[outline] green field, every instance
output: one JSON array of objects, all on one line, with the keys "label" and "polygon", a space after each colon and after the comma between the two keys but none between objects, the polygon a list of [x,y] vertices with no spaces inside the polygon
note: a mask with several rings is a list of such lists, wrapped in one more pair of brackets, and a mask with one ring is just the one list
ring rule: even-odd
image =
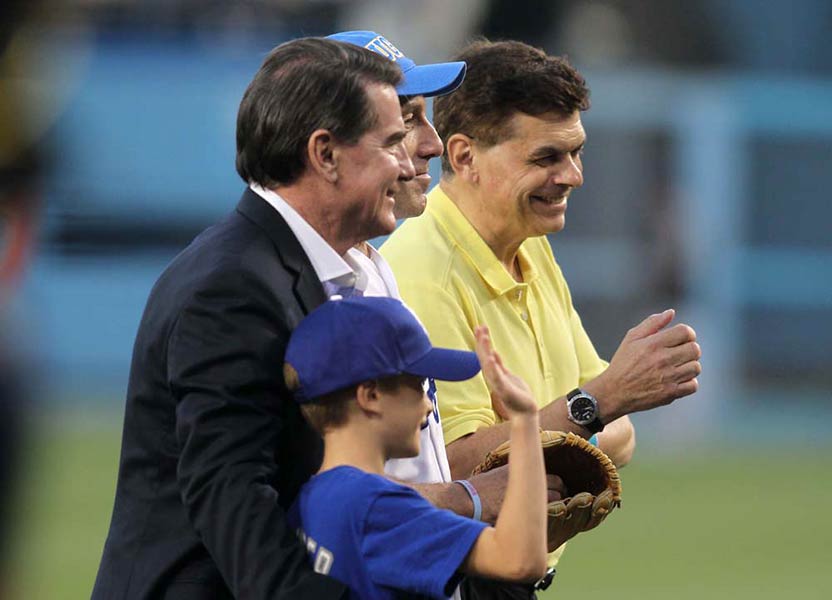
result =
[{"label": "green field", "polygon": [[[723,599],[780,599],[787,596],[808,600],[832,597],[832,517],[828,507],[832,488],[827,447],[807,449],[791,447],[786,455],[772,457],[749,450],[733,456],[726,451],[661,458],[643,449],[623,472],[623,505],[599,529],[575,538],[562,560],[557,578],[544,598]],[[111,513],[120,431],[115,419],[92,424],[71,416],[39,421],[30,439],[28,473],[19,508],[8,597],[12,599],[88,599]]]},{"label": "green field", "polygon": [[792,446],[787,455],[776,457],[747,450],[740,455],[726,451],[662,461],[650,456],[639,457],[621,473],[624,488],[622,511],[613,513],[600,528],[576,538],[562,560],[560,571],[547,598],[584,596],[650,599],[779,599],[790,597],[808,600],[832,598],[832,515],[828,506],[832,485],[829,480],[828,448],[800,449]]}]

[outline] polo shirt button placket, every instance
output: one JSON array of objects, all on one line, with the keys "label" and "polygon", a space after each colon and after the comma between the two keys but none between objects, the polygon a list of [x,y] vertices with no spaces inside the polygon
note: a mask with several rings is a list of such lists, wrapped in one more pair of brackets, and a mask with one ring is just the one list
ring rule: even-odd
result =
[{"label": "polo shirt button placket", "polygon": [[519,309],[519,316],[524,322],[528,324],[529,319],[529,315],[527,307],[524,301],[524,291],[522,287],[518,287],[514,293],[515,299]]}]

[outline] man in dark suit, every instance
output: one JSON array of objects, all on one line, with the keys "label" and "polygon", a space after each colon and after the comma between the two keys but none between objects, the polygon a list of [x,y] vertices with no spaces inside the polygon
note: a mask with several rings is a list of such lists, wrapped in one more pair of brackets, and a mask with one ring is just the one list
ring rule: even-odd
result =
[{"label": "man in dark suit", "polygon": [[402,142],[405,132],[395,88],[402,76],[395,64],[361,48],[322,39],[301,39],[281,45],[270,54],[245,93],[237,120],[237,170],[249,186],[233,213],[201,234],[168,268],[152,290],[136,339],[126,406],[121,458],[113,517],[92,599],[342,598],[346,590],[337,582],[314,573],[298,540],[285,524],[284,513],[300,486],[320,465],[321,441],[305,423],[282,382],[281,367],[289,334],[306,313],[325,300],[330,289],[348,293],[355,276],[341,258],[353,244],[394,230],[393,196],[397,182],[415,176]]}]

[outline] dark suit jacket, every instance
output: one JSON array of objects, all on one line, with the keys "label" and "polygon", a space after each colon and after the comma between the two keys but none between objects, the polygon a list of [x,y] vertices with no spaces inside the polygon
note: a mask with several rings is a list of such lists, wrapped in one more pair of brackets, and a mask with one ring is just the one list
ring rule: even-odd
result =
[{"label": "dark suit jacket", "polygon": [[277,211],[248,189],[232,214],[197,237],[169,266],[152,289],[137,336],[131,368],[114,513],[92,596],[94,600],[154,598],[211,599],[342,598],[345,590],[339,583],[314,573],[294,531],[288,529],[283,515],[304,481],[321,465],[322,441],[306,424],[282,381],[282,365],[289,334],[306,313],[326,299],[322,286],[295,236]]}]

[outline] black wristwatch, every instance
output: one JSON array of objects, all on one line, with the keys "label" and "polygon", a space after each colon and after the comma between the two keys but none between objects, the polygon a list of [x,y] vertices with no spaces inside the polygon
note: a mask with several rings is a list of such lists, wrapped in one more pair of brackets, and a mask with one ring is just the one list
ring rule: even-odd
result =
[{"label": "black wristwatch", "polygon": [[546,590],[551,584],[553,579],[556,574],[556,570],[555,567],[549,567],[546,572],[543,578],[536,582],[533,588],[535,591],[539,591]]},{"label": "black wristwatch", "polygon": [[567,415],[569,420],[587,429],[594,434],[603,430],[604,426],[600,419],[598,404],[596,398],[587,392],[577,388],[567,394]]}]

